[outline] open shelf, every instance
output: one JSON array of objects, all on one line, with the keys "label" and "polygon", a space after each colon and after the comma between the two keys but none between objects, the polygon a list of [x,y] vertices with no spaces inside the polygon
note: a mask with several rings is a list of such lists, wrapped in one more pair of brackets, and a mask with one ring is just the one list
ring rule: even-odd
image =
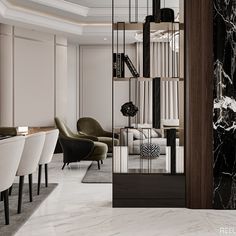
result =
[{"label": "open shelf", "polygon": [[114,174],[121,175],[138,174],[149,174],[162,175],[166,176],[164,175],[172,175],[183,176],[186,174],[182,173],[176,173],[172,174],[168,172],[164,169],[154,169],[150,170],[146,169],[128,169],[128,172],[126,173],[120,173],[114,172]]},{"label": "open shelf", "polygon": [[[153,30],[176,31],[183,30],[184,28],[184,24],[182,23],[176,22],[172,23],[166,22],[162,22],[160,23],[151,23],[150,25],[150,29]],[[124,29],[128,31],[133,31],[131,30],[138,31],[142,31],[143,29],[143,23],[129,23],[119,22],[117,23],[113,23],[113,30],[124,30]]]},{"label": "open shelf", "polygon": [[[113,80],[116,81],[123,81],[123,82],[132,80],[134,79],[138,81],[151,81],[156,78],[151,78],[139,77],[135,78],[137,77],[127,77],[121,78],[117,77],[113,77]],[[161,77],[161,81],[184,81],[184,78],[172,77]]]}]

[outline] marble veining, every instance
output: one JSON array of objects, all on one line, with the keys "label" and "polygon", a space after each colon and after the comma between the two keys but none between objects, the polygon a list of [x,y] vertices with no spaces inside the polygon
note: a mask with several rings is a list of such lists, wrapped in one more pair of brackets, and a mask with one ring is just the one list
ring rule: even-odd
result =
[{"label": "marble veining", "polygon": [[215,209],[236,209],[236,70],[236,0],[213,0],[214,6],[214,111],[213,115],[214,141],[214,195],[213,204]]},{"label": "marble veining", "polygon": [[[61,169],[62,159],[61,155],[54,155],[53,161],[49,166],[49,178],[51,182],[58,182],[59,184],[55,190],[41,205],[38,209],[19,231],[16,236],[77,236],[145,236],[223,236],[222,230],[226,231],[230,229],[235,231],[235,234],[229,235],[236,235],[236,223],[235,219],[236,215],[236,211],[194,210],[185,209],[151,208],[112,208],[111,202],[112,196],[112,184],[83,184],[81,181],[90,163],[88,162],[82,162],[79,164],[71,164],[69,168],[66,167],[63,172]],[[38,176],[34,176],[36,181]]]}]

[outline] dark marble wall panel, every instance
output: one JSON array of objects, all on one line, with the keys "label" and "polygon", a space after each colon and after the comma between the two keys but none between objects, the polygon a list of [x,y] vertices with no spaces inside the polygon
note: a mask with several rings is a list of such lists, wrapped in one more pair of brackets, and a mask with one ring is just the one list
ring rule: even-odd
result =
[{"label": "dark marble wall panel", "polygon": [[217,209],[236,209],[236,99],[236,21],[236,0],[213,0],[214,4],[214,119],[214,193],[213,206]]}]

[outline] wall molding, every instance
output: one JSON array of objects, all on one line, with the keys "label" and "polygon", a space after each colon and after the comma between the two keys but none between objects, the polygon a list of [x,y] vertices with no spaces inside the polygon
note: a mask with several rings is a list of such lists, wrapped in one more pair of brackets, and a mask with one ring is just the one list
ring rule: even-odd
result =
[{"label": "wall molding", "polygon": [[0,0],[0,18],[1,18],[5,21],[9,21],[9,23],[17,24],[22,23],[29,25],[34,25],[49,29],[52,29],[56,31],[64,32],[73,34],[77,35],[81,35],[83,30],[83,27],[79,24],[78,24],[55,17],[50,16],[45,14],[40,14],[39,12],[31,11],[26,9],[20,8],[18,8],[11,4],[6,0],[2,0],[1,2]]},{"label": "wall molding", "polygon": [[87,16],[89,11],[89,8],[82,6],[81,5],[70,2],[58,0],[27,0],[29,1],[37,4],[44,5],[48,7],[56,8],[57,9],[67,12],[72,13],[83,16]]}]

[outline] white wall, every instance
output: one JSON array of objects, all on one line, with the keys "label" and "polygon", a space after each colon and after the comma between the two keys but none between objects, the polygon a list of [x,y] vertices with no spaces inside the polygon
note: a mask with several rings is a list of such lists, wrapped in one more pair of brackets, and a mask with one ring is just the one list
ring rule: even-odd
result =
[{"label": "white wall", "polygon": [[67,42],[66,38],[56,36],[52,34],[44,33],[12,26],[0,24],[0,84],[0,126],[50,126],[54,124],[54,117],[58,116],[66,120],[67,118],[67,96],[68,92],[67,87]]},{"label": "white wall", "polygon": [[[111,46],[101,45],[91,45],[87,46],[81,46],[80,49],[80,108],[79,106],[80,113],[80,117],[84,117],[88,116],[97,119],[106,130],[111,130],[112,124],[112,57]],[[127,126],[127,118],[123,117],[120,111],[121,105],[129,100],[129,91],[128,82],[117,82],[115,88],[115,100],[114,104],[115,124],[116,127],[122,127]],[[135,49],[134,45],[129,45],[126,49],[131,59],[134,60],[135,53]]]}]

